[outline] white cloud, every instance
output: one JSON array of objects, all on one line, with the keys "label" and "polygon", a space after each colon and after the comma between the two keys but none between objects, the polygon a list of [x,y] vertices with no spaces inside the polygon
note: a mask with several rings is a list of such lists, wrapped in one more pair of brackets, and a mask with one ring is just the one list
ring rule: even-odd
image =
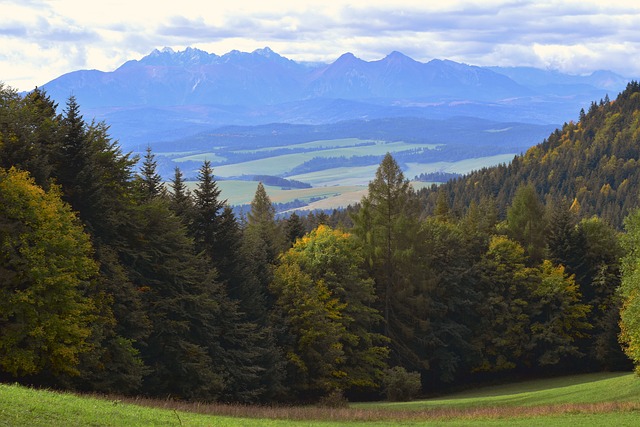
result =
[{"label": "white cloud", "polygon": [[476,65],[531,65],[581,73],[606,68],[630,77],[640,76],[640,64],[627,60],[640,54],[640,3],[635,0],[614,0],[604,4],[599,0],[457,0],[440,1],[408,0],[332,0],[328,1],[278,0],[269,1],[219,0],[205,4],[196,0],[169,1],[163,0],[82,2],[73,0],[41,1],[0,1],[0,81],[22,90],[43,84],[64,73],[79,69],[113,70],[127,60],[140,58],[156,48],[169,46],[179,50],[191,45],[220,55],[232,49],[248,51],[267,46],[294,60],[332,61],[348,50],[364,60],[380,59],[393,50],[398,50],[421,61],[444,58]]}]

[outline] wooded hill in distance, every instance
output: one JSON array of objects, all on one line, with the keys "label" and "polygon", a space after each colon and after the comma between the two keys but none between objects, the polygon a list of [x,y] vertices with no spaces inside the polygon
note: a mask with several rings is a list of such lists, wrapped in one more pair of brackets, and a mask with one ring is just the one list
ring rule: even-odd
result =
[{"label": "wooded hill in distance", "polygon": [[516,156],[510,164],[483,169],[447,183],[436,189],[425,190],[422,194],[429,212],[433,212],[437,203],[437,193],[443,193],[453,210],[464,211],[472,203],[480,203],[484,200],[494,200],[500,212],[504,213],[517,189],[523,185],[531,185],[539,195],[544,195],[556,200],[567,199],[584,218],[597,215],[620,229],[623,220],[632,210],[638,207],[640,186],[639,162],[640,156],[640,122],[638,114],[640,107],[640,88],[637,82],[632,82],[616,99],[611,100],[607,97],[598,103],[593,102],[586,112],[581,110],[579,121],[567,123],[539,144],[532,147],[523,155]]}]

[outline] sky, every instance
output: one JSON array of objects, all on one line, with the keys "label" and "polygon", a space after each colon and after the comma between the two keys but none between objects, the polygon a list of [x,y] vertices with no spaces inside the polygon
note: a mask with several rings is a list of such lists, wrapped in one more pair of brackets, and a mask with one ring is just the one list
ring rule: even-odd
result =
[{"label": "sky", "polygon": [[640,1],[634,0],[340,0],[215,0],[211,1],[175,0],[80,1],[70,0],[0,0],[0,83],[18,90],[30,90],[69,72],[82,69],[114,70],[128,60],[142,58],[153,50],[168,47],[177,50],[193,47],[221,55],[234,49],[247,52],[266,47],[292,60],[331,62],[347,51],[366,61],[381,59],[393,51],[399,51],[421,62],[437,58],[481,66],[531,66],[578,74],[607,69],[633,79],[640,76]]}]

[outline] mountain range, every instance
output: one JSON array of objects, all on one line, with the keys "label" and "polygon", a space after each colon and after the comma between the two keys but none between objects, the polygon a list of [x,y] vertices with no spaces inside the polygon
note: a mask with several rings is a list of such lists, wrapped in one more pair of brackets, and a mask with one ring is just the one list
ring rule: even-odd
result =
[{"label": "mountain range", "polygon": [[177,51],[167,48],[156,50],[139,60],[129,60],[114,71],[81,70],[68,73],[42,86],[61,106],[70,95],[75,96],[85,114],[107,122],[113,135],[125,146],[179,138],[225,125],[256,125],[270,123],[324,124],[347,120],[364,120],[395,117],[414,117],[444,119],[460,116],[541,124],[559,124],[576,118],[580,109],[609,94],[614,97],[630,80],[609,71],[599,71],[583,76],[524,67],[481,67],[437,59],[422,63],[396,51],[379,60],[365,61],[350,53],[345,53],[332,63],[302,63],[288,59],[266,47],[252,52],[231,51],[221,56],[193,48]]}]

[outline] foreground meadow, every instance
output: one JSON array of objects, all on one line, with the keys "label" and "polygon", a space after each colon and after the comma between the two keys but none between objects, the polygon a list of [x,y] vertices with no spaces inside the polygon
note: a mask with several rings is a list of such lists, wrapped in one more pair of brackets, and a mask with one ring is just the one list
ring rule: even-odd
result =
[{"label": "foreground meadow", "polygon": [[292,426],[499,426],[599,426],[603,425],[634,426],[640,422],[640,379],[629,373],[599,373],[517,383],[499,386],[481,388],[434,399],[400,403],[360,403],[338,409],[311,407],[249,407],[237,405],[211,405],[107,396],[79,396],[71,394],[37,390],[15,385],[0,385],[0,425],[5,426],[219,426],[224,427],[257,426],[287,427]]}]

